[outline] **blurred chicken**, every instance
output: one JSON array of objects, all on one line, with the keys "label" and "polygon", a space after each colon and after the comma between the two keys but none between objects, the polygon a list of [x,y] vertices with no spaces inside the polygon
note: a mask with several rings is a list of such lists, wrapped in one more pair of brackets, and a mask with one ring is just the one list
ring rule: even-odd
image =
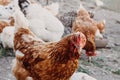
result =
[{"label": "blurred chicken", "polygon": [[10,18],[10,16],[11,18],[15,10],[13,9],[15,9],[14,5],[14,1],[11,1],[10,3],[4,6],[2,5],[0,5],[0,19],[6,19],[6,20]]},{"label": "blurred chicken", "polygon": [[11,15],[5,8],[5,7],[0,5],[0,19],[9,19],[7,18],[11,17]]},{"label": "blurred chicken", "polygon": [[29,21],[30,22],[30,26],[29,27],[31,31],[32,29],[33,34],[34,32],[36,36],[37,34],[37,36],[45,41],[56,41],[60,40],[64,32],[64,27],[63,25],[51,12],[44,8],[39,4],[34,2],[35,3],[29,2],[32,0],[28,1],[30,0],[18,0],[19,5],[21,10],[22,10],[26,17]]},{"label": "blurred chicken", "polygon": [[14,20],[13,16],[14,10],[14,1],[10,0],[2,0],[3,3],[7,2],[6,3],[8,4],[4,5],[0,5],[0,43],[2,43],[3,47],[6,48],[13,48],[13,32],[14,28],[13,30],[14,24]]},{"label": "blurred chicken", "polygon": [[10,26],[6,26],[3,30],[1,34],[1,42],[4,48],[12,48],[13,50],[13,44],[14,32],[14,28],[16,27]]},{"label": "blurred chicken", "polygon": [[7,21],[9,20],[4,21],[6,20],[3,21],[0,21],[0,42],[3,46],[5,48],[13,48],[13,42],[14,28],[14,19],[12,17],[10,18],[11,20]]},{"label": "blurred chicken", "polygon": [[72,32],[78,32],[79,31],[83,33],[86,37],[87,41],[85,47],[84,48],[86,51],[86,53],[88,57],[89,60],[89,62],[91,57],[89,56],[95,56],[96,54],[95,50],[96,52],[95,38],[95,37],[99,38],[103,38],[102,34],[100,32],[101,29],[98,28],[98,24],[100,28],[101,27],[97,22],[90,18],[90,16],[86,9],[81,5],[80,6],[80,10],[79,8],[77,16],[73,24],[72,30],[74,31]]},{"label": "blurred chicken", "polygon": [[[14,5],[13,7],[13,1],[7,0],[3,0],[3,2],[4,2],[8,1],[9,3],[4,6],[2,5],[0,5],[0,44],[1,42],[1,35],[3,31],[4,28],[10,26],[14,26],[14,17],[13,19],[12,15],[14,11],[13,9]],[[11,8],[12,8],[12,9],[11,10]],[[8,31],[8,33],[9,33],[9,32]],[[11,34],[10,33],[10,35],[11,35]],[[3,41],[4,41],[4,40],[3,39]]]},{"label": "blurred chicken", "polygon": [[[93,24],[98,28],[96,29],[100,31],[97,32],[99,32],[98,36],[99,35],[98,37],[102,38],[102,34],[99,33],[104,33],[105,31],[105,22],[107,21],[103,20],[98,22],[94,20],[91,18],[93,14],[91,13],[93,12],[88,12],[83,6],[81,3],[77,13],[77,16],[84,19],[85,20],[92,23]],[[93,13],[95,13],[94,11]],[[97,37],[97,34],[96,35]]]},{"label": "blurred chicken", "polygon": [[14,0],[11,0],[11,1],[8,5],[4,6],[7,11],[12,15],[15,11],[15,9]]},{"label": "blurred chicken", "polygon": [[31,80],[69,80],[73,73],[74,73],[78,66],[78,61],[81,51],[81,50],[84,46],[86,41],[85,35],[79,32],[70,34],[59,41],[58,42],[46,43],[39,39],[28,29],[29,23],[21,12],[17,10],[15,14],[15,23],[16,21],[15,27],[14,46],[14,50],[16,54],[16,59],[14,60],[13,71],[14,74],[17,80],[28,80],[28,78]]}]

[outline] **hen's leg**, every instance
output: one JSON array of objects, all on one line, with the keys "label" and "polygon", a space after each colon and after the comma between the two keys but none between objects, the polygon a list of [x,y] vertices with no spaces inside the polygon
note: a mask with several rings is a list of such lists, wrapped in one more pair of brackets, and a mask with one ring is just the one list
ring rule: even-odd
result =
[{"label": "hen's leg", "polygon": [[91,62],[91,56],[88,56],[88,62]]}]

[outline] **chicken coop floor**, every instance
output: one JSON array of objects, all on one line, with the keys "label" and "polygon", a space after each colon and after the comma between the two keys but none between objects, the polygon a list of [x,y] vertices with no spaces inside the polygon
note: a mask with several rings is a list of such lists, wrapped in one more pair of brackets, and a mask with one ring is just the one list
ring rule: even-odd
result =
[{"label": "chicken coop floor", "polygon": [[[94,19],[99,21],[103,19],[107,20],[106,21],[106,24],[104,36],[108,39],[108,46],[107,48],[97,49],[97,54],[99,54],[95,57],[93,57],[91,63],[88,63],[86,58],[84,54],[81,56],[80,60],[80,64],[78,70],[86,73],[90,75],[98,80],[120,80],[120,13],[119,13],[112,11],[111,11],[107,9],[99,8],[95,10]],[[11,64],[14,57],[3,57],[1,58],[0,59],[0,80],[15,80],[15,79],[12,74],[11,69]],[[70,10],[70,7],[68,6],[72,6],[73,9],[76,7],[77,8],[79,6],[78,1],[80,0],[62,0],[65,2],[61,2],[62,6],[63,6],[64,10],[60,9],[62,14],[63,11],[63,13]],[[94,6],[94,4],[92,3],[83,2],[86,8],[90,10],[90,9],[93,10]],[[54,0],[48,0],[51,2]],[[59,2],[61,0],[55,0]],[[42,2],[44,0],[40,1]],[[74,4],[75,7],[73,7]]]}]

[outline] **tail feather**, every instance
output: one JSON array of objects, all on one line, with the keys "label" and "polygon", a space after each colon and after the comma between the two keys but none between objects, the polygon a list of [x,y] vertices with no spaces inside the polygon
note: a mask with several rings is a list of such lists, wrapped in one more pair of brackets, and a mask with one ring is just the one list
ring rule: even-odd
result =
[{"label": "tail feather", "polygon": [[24,15],[20,10],[16,10],[16,12],[14,14],[15,21],[15,25],[16,29],[21,28],[28,28],[29,24],[28,20],[26,19]]}]

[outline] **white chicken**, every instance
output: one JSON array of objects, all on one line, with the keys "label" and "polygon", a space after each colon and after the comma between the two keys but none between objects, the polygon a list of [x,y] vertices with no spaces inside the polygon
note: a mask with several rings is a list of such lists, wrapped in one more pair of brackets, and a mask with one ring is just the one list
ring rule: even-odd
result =
[{"label": "white chicken", "polygon": [[8,19],[11,15],[5,8],[4,6],[0,5],[0,19]]},{"label": "white chicken", "polygon": [[7,11],[12,15],[15,11],[15,9],[14,0],[12,0],[8,5],[4,6]]},{"label": "white chicken", "polygon": [[13,14],[15,10],[14,9],[14,2],[12,1],[7,5],[6,6],[0,5],[0,19],[10,19],[8,18],[12,17]]},{"label": "white chicken", "polygon": [[29,27],[32,31],[34,33],[39,37],[45,41],[56,41],[60,40],[64,32],[64,27],[62,23],[49,11],[41,6],[41,5],[36,3],[32,3],[28,0],[18,0],[19,5],[22,11],[23,11],[26,16],[26,17],[29,21],[30,25],[30,27]]},{"label": "white chicken", "polygon": [[15,27],[11,26],[7,26],[9,27],[5,27],[3,30],[3,33],[2,31],[0,38],[1,36],[1,42],[4,48],[13,48],[13,44],[14,32]]},{"label": "white chicken", "polygon": [[[11,33],[13,33],[13,32],[10,33],[11,30],[9,31],[9,30],[7,30],[8,32],[6,32],[6,30],[4,31],[4,28],[6,28],[6,27],[13,27],[14,26],[14,18],[13,17],[10,17],[9,19],[0,19],[0,45],[2,43],[2,41],[4,41],[4,39],[1,40],[1,35],[2,35],[2,38],[6,38],[6,36],[8,36],[9,32],[11,36]],[[4,32],[6,32],[7,34],[3,36]],[[7,40],[9,40],[8,38]],[[10,45],[8,44],[8,45]],[[3,32],[4,31],[4,32]]]}]

